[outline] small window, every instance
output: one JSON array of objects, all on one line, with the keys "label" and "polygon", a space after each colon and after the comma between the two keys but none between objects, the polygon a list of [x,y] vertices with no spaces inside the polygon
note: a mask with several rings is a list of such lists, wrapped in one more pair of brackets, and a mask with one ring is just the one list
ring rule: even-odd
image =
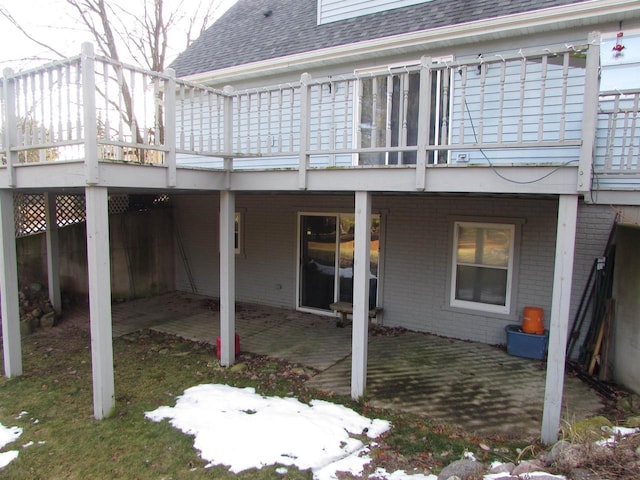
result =
[{"label": "small window", "polygon": [[451,306],[508,314],[510,310],[510,302],[513,272],[515,225],[466,222],[456,222],[454,228],[454,237],[451,294]]}]

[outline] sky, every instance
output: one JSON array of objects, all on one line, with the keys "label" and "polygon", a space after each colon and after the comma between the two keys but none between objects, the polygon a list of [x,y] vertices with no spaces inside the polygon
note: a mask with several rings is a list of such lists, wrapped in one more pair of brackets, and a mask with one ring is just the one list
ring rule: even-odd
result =
[{"label": "sky", "polygon": [[[38,41],[50,46],[67,57],[80,54],[82,42],[93,40],[79,22],[77,14],[64,0],[0,0],[0,9],[7,11],[27,33]],[[0,71],[8,67],[18,71],[34,67],[44,63],[61,59],[55,53],[31,40],[5,18],[0,15]],[[184,23],[173,30],[173,36],[169,37],[170,60],[186,47],[186,40]],[[215,11],[221,15],[236,0],[164,0],[166,7],[173,9],[179,4],[195,7],[199,1],[220,3],[220,8]],[[108,4],[121,3],[127,5],[137,5],[142,2],[128,2],[124,0],[109,0]]]},{"label": "sky", "polygon": [[[239,388],[217,384],[202,384],[190,388],[176,398],[175,406],[163,406],[144,414],[147,419],[154,422],[169,421],[173,427],[194,438],[194,448],[208,464],[206,468],[215,465],[224,465],[233,473],[279,464],[276,471],[284,476],[291,467],[312,471],[314,480],[337,480],[337,472],[349,472],[356,476],[361,475],[365,466],[371,462],[371,454],[377,447],[376,438],[393,428],[392,424],[385,420],[367,418],[344,406],[320,400],[312,400],[308,405],[292,397],[270,397],[257,394],[253,388]],[[19,457],[19,451],[13,445],[23,433],[20,427],[6,427],[0,424],[0,470]],[[408,473],[401,470],[390,472],[378,467],[369,478],[384,480],[438,480],[435,474]],[[534,480],[538,477],[566,480],[564,476],[532,471],[527,478]],[[614,439],[640,430],[614,427]],[[484,480],[504,479],[505,473],[485,474]],[[31,447],[34,442],[23,444],[22,449]],[[473,454],[468,454],[467,458],[474,460]],[[22,411],[18,419],[28,413]]]}]

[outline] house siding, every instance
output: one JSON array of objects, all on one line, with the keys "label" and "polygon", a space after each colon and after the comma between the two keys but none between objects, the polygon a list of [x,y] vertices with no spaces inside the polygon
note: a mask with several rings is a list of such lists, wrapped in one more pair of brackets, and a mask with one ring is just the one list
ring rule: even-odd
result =
[{"label": "house siding", "polygon": [[[379,303],[384,307],[383,324],[497,345],[505,343],[505,325],[521,322],[521,310],[528,305],[542,306],[548,327],[551,306],[557,214],[557,199],[491,198],[417,196],[374,196],[373,210],[382,214],[384,243],[381,247],[383,267],[383,292]],[[257,195],[237,194],[236,205],[243,217],[242,252],[236,256],[236,295],[238,301],[295,309],[296,297],[297,220],[299,212],[353,212],[353,197],[349,195],[314,196],[308,195]],[[449,308],[448,303],[448,286],[450,281],[452,229],[454,220],[473,219],[507,221],[516,219],[522,222],[511,316]],[[190,242],[185,245],[199,294],[219,296],[218,267],[218,196],[182,196],[178,202],[177,222]],[[594,258],[602,254],[615,213],[610,208],[583,204],[580,208],[576,242],[575,275],[572,292],[572,319]],[[178,289],[189,290],[189,282],[180,264],[180,255],[176,253]]]},{"label": "house siding", "polygon": [[318,23],[319,25],[384,11],[402,7],[414,5],[431,1],[432,0],[362,0],[358,1],[350,0],[318,0]]}]

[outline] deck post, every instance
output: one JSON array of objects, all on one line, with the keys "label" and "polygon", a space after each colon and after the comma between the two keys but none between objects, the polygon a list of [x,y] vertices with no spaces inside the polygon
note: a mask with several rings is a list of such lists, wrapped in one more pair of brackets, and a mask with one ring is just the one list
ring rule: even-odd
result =
[{"label": "deck post", "polygon": [[580,149],[580,154],[578,170],[578,182],[577,189],[578,193],[584,194],[585,201],[590,201],[590,196],[593,168],[595,140],[597,125],[599,99],[600,63],[600,49],[601,37],[599,32],[591,32],[588,38],[589,46],[587,54],[585,70],[584,101],[584,108],[582,118],[582,143]]},{"label": "deck post", "polygon": [[47,274],[49,298],[53,309],[57,312],[61,312],[62,308],[60,284],[59,265],[59,234],[57,222],[56,194],[45,191],[44,196],[46,227]]},{"label": "deck post", "polygon": [[309,119],[310,115],[310,89],[311,75],[307,73],[303,73],[300,80],[301,84],[300,117],[300,147],[298,177],[298,188],[302,190],[307,189],[307,176],[309,164],[309,157],[308,153],[310,141]]},{"label": "deck post", "polygon": [[416,171],[416,190],[425,190],[426,184],[427,147],[429,142],[429,135],[431,119],[431,95],[427,93],[431,91],[431,78],[432,74],[431,69],[432,60],[431,57],[421,57],[420,82],[420,90],[418,118],[417,148]]},{"label": "deck post", "polygon": [[115,407],[112,332],[110,268],[109,243],[108,196],[108,188],[91,186],[85,188],[87,247],[87,253],[89,288],[89,304],[90,318],[94,415],[96,419],[101,419],[112,415]]},{"label": "deck post", "polygon": [[99,172],[97,134],[96,98],[95,65],[95,58],[93,45],[87,42],[82,44],[81,68],[82,74],[83,110],[83,128],[86,181],[87,185],[94,185],[99,183]]},{"label": "deck post", "polygon": [[235,361],[235,234],[235,192],[223,189],[220,193],[220,340],[220,361],[222,366],[232,366]]},{"label": "deck post", "polygon": [[12,190],[0,190],[0,253],[2,257],[0,264],[0,302],[2,322],[2,332],[4,359],[4,373],[6,377],[18,376],[22,374],[22,360],[19,307],[17,265],[14,211],[14,195]]},{"label": "deck post", "polygon": [[367,369],[368,337],[370,257],[370,240],[371,210],[372,196],[370,192],[362,191],[356,191],[355,196],[354,262],[353,273],[353,317],[352,350],[351,396],[355,401],[364,395],[366,385]]},{"label": "deck post", "polygon": [[165,164],[167,168],[167,187],[176,187],[177,181],[176,148],[176,77],[175,70],[171,68],[167,68],[164,72],[167,77],[164,95],[164,131],[163,146],[167,149],[165,153]]},{"label": "deck post", "polygon": [[3,98],[5,103],[4,134],[4,140],[5,154],[7,173],[7,184],[11,187],[15,187],[15,165],[18,160],[18,153],[11,150],[11,147],[15,146],[17,138],[17,126],[15,106],[16,99],[15,94],[15,86],[14,81],[11,77],[15,74],[11,68],[5,68],[3,71],[4,80],[3,85]]},{"label": "deck post", "polygon": [[578,195],[560,195],[558,206],[558,215],[556,241],[556,247],[549,340],[544,403],[541,437],[543,443],[550,444],[557,440],[560,423],[565,371],[566,353],[569,319],[577,219]]}]

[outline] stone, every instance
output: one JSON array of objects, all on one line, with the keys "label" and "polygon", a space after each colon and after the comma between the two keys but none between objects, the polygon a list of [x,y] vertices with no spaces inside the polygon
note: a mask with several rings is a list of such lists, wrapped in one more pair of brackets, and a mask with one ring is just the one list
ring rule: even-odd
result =
[{"label": "stone", "polygon": [[40,292],[42,289],[43,288],[41,284],[34,282],[35,283],[31,283],[29,289],[33,292]]},{"label": "stone", "polygon": [[626,419],[625,424],[626,427],[631,428],[640,428],[640,416],[634,416]]},{"label": "stone", "polygon": [[602,416],[595,416],[577,422],[570,426],[568,432],[574,442],[592,442],[603,438],[607,436],[613,426],[613,424],[606,418]]},{"label": "stone", "polygon": [[40,319],[40,325],[41,327],[50,328],[56,325],[57,321],[56,314],[55,312],[51,312],[43,315]]},{"label": "stone", "polygon": [[547,457],[546,463],[549,465],[554,463],[558,461],[563,452],[564,452],[571,447],[570,443],[564,440],[560,440],[553,445]]},{"label": "stone", "polygon": [[531,460],[529,461],[522,461],[515,467],[510,475],[517,476],[525,474],[532,472],[541,471],[545,468],[539,460]]},{"label": "stone", "polygon": [[21,321],[20,322],[20,334],[24,336],[24,335],[28,335],[32,333],[32,329],[30,320],[23,320]]},{"label": "stone", "polygon": [[42,310],[38,308],[36,308],[31,311],[31,315],[34,317],[39,318],[42,316]]},{"label": "stone", "polygon": [[450,478],[455,476],[460,478],[460,480],[471,480],[476,478],[484,472],[485,468],[483,464],[471,460],[463,459],[454,462],[444,468],[438,476],[436,480],[449,480]]},{"label": "stone", "polygon": [[511,474],[515,467],[514,463],[508,462],[510,463],[504,463],[498,464],[492,467],[489,471],[490,474],[505,473]]},{"label": "stone", "polygon": [[569,478],[573,480],[600,480],[600,476],[590,470],[579,468],[575,468],[571,470]]}]

